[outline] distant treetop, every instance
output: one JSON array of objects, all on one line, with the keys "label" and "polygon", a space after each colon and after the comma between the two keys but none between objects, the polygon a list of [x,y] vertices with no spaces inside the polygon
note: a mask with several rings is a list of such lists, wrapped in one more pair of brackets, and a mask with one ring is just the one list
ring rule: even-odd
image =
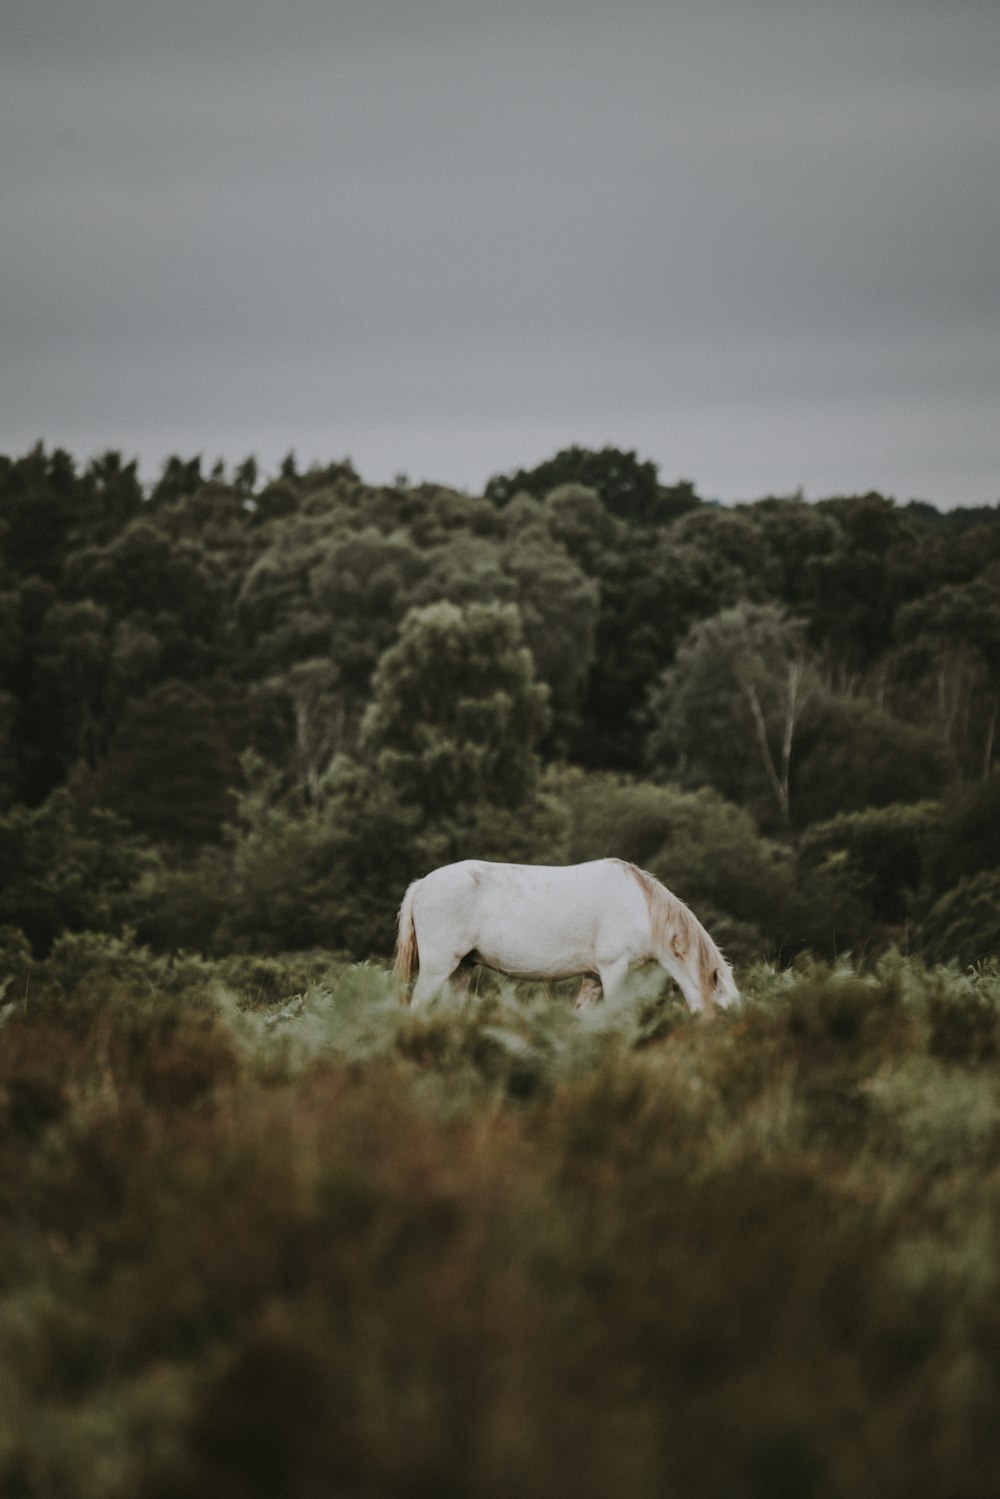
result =
[{"label": "distant treetop", "polygon": [[542,498],[559,486],[571,483],[581,484],[595,491],[609,512],[627,522],[640,525],[665,524],[701,504],[691,482],[682,480],[672,487],[661,486],[657,466],[652,460],[639,460],[634,451],[624,451],[610,446],[598,451],[573,445],[532,469],[497,475],[489,480],[484,491],[485,497],[503,507],[520,491]]}]

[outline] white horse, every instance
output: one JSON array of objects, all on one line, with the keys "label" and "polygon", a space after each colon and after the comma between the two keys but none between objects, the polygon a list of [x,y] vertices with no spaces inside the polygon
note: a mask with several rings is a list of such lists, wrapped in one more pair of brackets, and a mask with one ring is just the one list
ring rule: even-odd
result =
[{"label": "white horse", "polygon": [[443,866],[408,886],[399,912],[395,970],[407,985],[419,963],[419,974],[410,1003],[419,1007],[446,990],[453,999],[463,998],[476,963],[519,979],[552,980],[582,974],[583,982],[575,1003],[579,1008],[616,995],[630,967],[655,960],[678,983],[690,1008],[696,1012],[728,1006],[740,998],[729,964],[691,911],[650,874],[625,861],[609,858],[571,866],[535,866],[468,860]]}]

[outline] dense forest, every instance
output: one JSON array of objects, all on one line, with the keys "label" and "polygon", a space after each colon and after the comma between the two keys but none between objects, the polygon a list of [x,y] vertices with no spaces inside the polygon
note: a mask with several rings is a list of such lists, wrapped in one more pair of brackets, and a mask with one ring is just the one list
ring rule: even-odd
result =
[{"label": "dense forest", "polygon": [[[18,1499],[862,1499],[986,1499],[1000,1491],[1000,1174],[1000,734],[1000,508],[948,512],[867,495],[716,507],[629,452],[571,449],[470,496],[429,485],[368,486],[348,463],[262,480],[252,459],[231,472],[172,457],[150,488],[114,453],[85,466],[41,448],[0,467],[0,1493]],[[414,876],[461,854],[558,862],[612,853],[648,867],[691,905],[733,959],[744,1002],[705,1021],[691,1017],[663,974],[638,973],[623,999],[575,1012],[572,984],[520,985],[480,971],[469,1004],[405,1007],[387,963],[401,893]]]},{"label": "dense forest", "polygon": [[662,484],[656,465],[629,452],[570,448],[536,468],[494,477],[479,497],[427,484],[371,487],[345,462],[300,473],[292,456],[264,483],[252,458],[230,470],[172,456],[152,486],[114,452],[80,467],[66,452],[42,448],[0,462],[0,922],[10,962],[45,961],[57,944],[87,931],[150,949],[216,956],[320,948],[358,959],[390,951],[395,908],[408,881],[437,863],[465,855],[557,862],[614,853],[648,867],[693,907],[736,962],[852,952],[862,962],[891,945],[932,958],[972,963],[1000,947],[1000,507],[946,511],[869,494],[806,502],[792,495],[727,508],[700,500],[692,483]]}]

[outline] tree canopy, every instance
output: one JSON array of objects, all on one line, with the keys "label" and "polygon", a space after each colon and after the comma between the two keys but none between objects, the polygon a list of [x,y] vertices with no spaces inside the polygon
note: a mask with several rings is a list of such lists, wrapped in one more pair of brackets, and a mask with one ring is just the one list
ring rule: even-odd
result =
[{"label": "tree canopy", "polygon": [[[160,940],[220,948],[253,942],[251,917],[271,947],[324,940],[332,925],[359,955],[391,940],[386,895],[435,860],[463,853],[565,859],[600,822],[605,852],[629,852],[689,885],[744,946],[834,945],[832,912],[867,944],[887,938],[902,910],[915,921],[965,881],[988,879],[1000,856],[978,829],[977,785],[997,773],[1000,708],[1000,507],[949,513],[872,493],[807,502],[779,495],[727,508],[700,499],[692,482],[663,483],[657,464],[625,449],[573,447],[491,479],[480,496],[429,483],[369,485],[347,460],[303,470],[291,453],[270,477],[251,456],[207,470],[200,456],[168,456],[155,483],[142,485],[135,464],[110,451],[80,467],[68,452],[39,445],[20,458],[0,458],[0,833],[21,850],[0,877],[32,943],[47,943],[61,924],[134,920]],[[41,870],[47,857],[79,862],[84,818],[112,817],[130,879],[72,902]],[[727,863],[774,898],[750,904],[709,868]],[[10,891],[15,879],[35,886],[37,910]],[[899,856],[874,856],[880,827]],[[277,893],[298,881],[298,900]]]}]

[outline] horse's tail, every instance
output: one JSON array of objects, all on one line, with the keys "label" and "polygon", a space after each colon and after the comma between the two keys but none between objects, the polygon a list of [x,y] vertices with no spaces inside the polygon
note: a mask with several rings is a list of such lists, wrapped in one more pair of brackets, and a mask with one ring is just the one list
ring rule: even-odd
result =
[{"label": "horse's tail", "polygon": [[421,881],[417,880],[410,884],[405,893],[398,915],[397,939],[394,964],[394,971],[404,985],[408,986],[418,962],[418,951],[413,911],[414,896]]}]

